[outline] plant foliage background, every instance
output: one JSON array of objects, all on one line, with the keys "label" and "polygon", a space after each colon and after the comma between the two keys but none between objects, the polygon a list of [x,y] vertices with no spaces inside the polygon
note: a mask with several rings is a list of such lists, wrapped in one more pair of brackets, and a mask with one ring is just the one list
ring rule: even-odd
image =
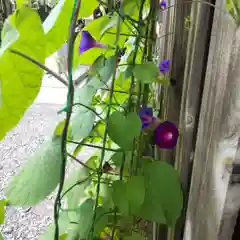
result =
[{"label": "plant foliage background", "polygon": [[[61,239],[144,239],[147,234],[141,226],[143,220],[174,226],[181,212],[183,201],[183,196],[177,172],[172,166],[155,157],[153,149],[173,149],[177,143],[179,133],[175,124],[158,118],[158,110],[152,105],[155,92],[155,85],[160,84],[170,88],[171,59],[152,60],[156,41],[155,31],[156,13],[168,9],[167,2],[144,0],[125,0],[110,4],[104,1],[90,0],[60,0],[47,16],[40,16],[29,1],[17,0],[16,9],[4,22],[1,33],[0,64],[0,141],[4,138],[7,132],[17,125],[26,110],[34,101],[39,91],[44,71],[50,73],[69,88],[65,106],[59,110],[59,114],[64,114],[66,119],[58,124],[49,138],[28,160],[19,173],[12,180],[5,190],[6,199],[0,200],[0,224],[4,223],[4,209],[5,205],[26,207],[38,204],[57,188],[57,195],[54,206],[54,223],[40,239],[44,240]],[[44,66],[46,58],[50,56],[64,46],[68,49],[68,54],[66,79]],[[227,1],[227,7],[234,20],[239,24],[239,3],[233,1]],[[95,19],[78,31],[76,29],[78,21],[93,14]],[[81,152],[87,147],[93,148],[92,154],[86,162],[80,162]],[[89,70],[80,77],[74,71],[79,64],[90,64]],[[77,162],[79,166],[66,178],[66,168],[72,161]]]}]

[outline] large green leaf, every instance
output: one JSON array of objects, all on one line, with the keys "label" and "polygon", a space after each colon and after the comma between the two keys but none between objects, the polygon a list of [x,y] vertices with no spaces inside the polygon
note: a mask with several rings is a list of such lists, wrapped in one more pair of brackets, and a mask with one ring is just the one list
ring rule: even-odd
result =
[{"label": "large green leaf", "polygon": [[48,141],[30,157],[17,176],[15,176],[5,190],[5,194],[8,200],[9,204],[13,205],[22,206],[31,206],[36,204],[47,197],[56,187],[59,182],[60,178],[61,158],[61,137],[56,137],[52,140]]},{"label": "large green leaf", "polygon": [[[74,4],[74,0],[60,0],[58,3],[51,12],[43,24],[45,34],[45,42],[47,45],[47,56],[53,54],[56,50],[60,49],[63,44],[64,44],[68,37],[70,23]],[[98,2],[95,0],[82,0],[81,3],[80,14],[79,16],[80,18],[89,16],[97,6]]]},{"label": "large green leaf", "polygon": [[114,111],[109,118],[109,123],[108,134],[111,139],[117,144],[121,147],[126,150],[131,150],[133,146],[133,142],[134,138],[140,136],[141,130],[141,121],[137,114],[133,112],[128,114],[126,117],[122,112]]},{"label": "large green leaf", "polygon": [[126,215],[136,214],[137,212],[140,208],[143,203],[145,194],[144,179],[144,177],[140,176],[132,176],[127,182],[121,181],[123,180],[118,180],[113,183],[113,192],[112,196],[114,204],[118,207],[119,211],[123,214]]},{"label": "large green leaf", "polygon": [[146,62],[148,63],[139,64],[141,65],[136,65],[133,70],[133,73],[137,80],[143,83],[148,84],[153,83],[156,79],[159,73],[159,70],[155,64],[150,62]]},{"label": "large green leaf", "polygon": [[116,180],[118,181],[114,181],[112,185],[113,190],[112,197],[113,203],[117,206],[119,210],[122,214],[127,215],[129,214],[129,207],[127,199],[127,187],[123,180]]},{"label": "large green leaf", "polygon": [[0,200],[0,224],[4,224],[5,214],[5,208],[7,201],[5,199],[1,199],[3,200]]},{"label": "large green leaf", "polygon": [[[45,48],[42,39],[44,35],[40,18],[36,12],[30,8],[23,6],[20,10],[14,13],[15,14],[12,18],[17,29],[15,29],[8,24],[7,32],[5,32],[0,51],[0,89],[1,94],[0,99],[0,141],[5,135],[5,134],[17,124],[23,115],[26,109],[31,105],[38,94],[41,85],[41,81],[43,74],[43,70],[24,58],[13,53],[8,49],[17,50],[33,58],[43,64],[45,61]],[[11,41],[11,38],[18,39],[15,41]]]},{"label": "large green leaf", "polygon": [[130,177],[126,183],[127,185],[127,197],[129,204],[129,209],[131,214],[133,214],[137,212],[140,208],[144,201],[145,192],[144,181],[144,177],[140,176],[132,176],[131,179]]},{"label": "large green leaf", "polygon": [[[77,169],[72,173],[71,172],[69,176],[66,180],[64,184],[63,193],[71,187],[74,186],[74,188],[73,188],[65,195],[67,199],[67,204],[69,209],[73,209],[76,208],[83,198],[86,197],[85,192],[86,187],[90,184],[91,178],[90,176],[89,178],[89,170],[83,167],[81,167]],[[80,183],[75,186],[73,184]]]},{"label": "large green leaf", "polygon": [[179,179],[178,172],[170,165],[164,162],[155,161],[153,162],[145,162],[144,167],[145,187],[146,189],[144,202],[140,211],[139,210],[139,215],[143,217],[144,219],[170,225],[174,225],[176,221],[180,215],[183,203],[183,196]]}]

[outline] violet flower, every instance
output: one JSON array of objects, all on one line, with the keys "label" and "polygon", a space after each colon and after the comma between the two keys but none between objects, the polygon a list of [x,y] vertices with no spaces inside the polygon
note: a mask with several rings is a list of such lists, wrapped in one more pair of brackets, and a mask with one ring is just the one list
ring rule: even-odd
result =
[{"label": "violet flower", "polygon": [[148,127],[149,127],[150,124],[153,123],[153,122],[155,118],[153,116],[153,112],[152,108],[142,107],[140,110],[139,115],[141,119],[142,123],[142,130]]},{"label": "violet flower", "polygon": [[165,73],[169,72],[170,66],[170,60],[169,59],[165,59],[167,60],[163,60],[159,65],[159,68],[160,72]]},{"label": "violet flower", "polygon": [[108,47],[106,45],[96,41],[91,35],[88,31],[82,31],[82,38],[80,42],[79,49],[79,54],[81,54],[88,50],[92,48],[104,48]]},{"label": "violet flower", "polygon": [[166,121],[164,122],[159,124],[155,130],[154,133],[154,138],[155,144],[164,149],[171,149],[175,147],[176,146],[179,135],[179,132],[176,126],[172,123],[168,121]]},{"label": "violet flower", "polygon": [[160,5],[161,9],[164,10],[167,8],[167,2],[165,0],[161,0]]}]

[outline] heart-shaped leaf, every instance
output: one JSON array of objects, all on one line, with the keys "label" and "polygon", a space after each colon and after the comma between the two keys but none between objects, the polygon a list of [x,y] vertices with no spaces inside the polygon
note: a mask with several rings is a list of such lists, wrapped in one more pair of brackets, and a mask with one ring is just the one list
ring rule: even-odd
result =
[{"label": "heart-shaped leaf", "polygon": [[[0,140],[4,137],[6,133],[16,125],[22,117],[27,108],[31,105],[37,96],[41,86],[41,81],[43,74],[43,70],[23,57],[11,52],[10,50],[20,51],[20,52],[33,58],[43,64],[45,60],[45,47],[42,41],[44,34],[40,17],[34,10],[26,6],[23,6],[11,16],[4,26],[4,30],[2,42],[0,50],[0,127]],[[29,35],[29,29],[35,29],[33,30]]]},{"label": "heart-shaped leaf", "polygon": [[158,68],[155,64],[151,62],[147,62],[147,63],[140,64],[135,66],[133,70],[133,73],[137,80],[143,83],[148,84],[153,83],[156,79],[159,73],[159,69]]},{"label": "heart-shaped leaf", "polygon": [[122,148],[126,150],[131,150],[133,146],[133,141],[136,137],[140,136],[141,130],[141,121],[138,115],[134,112],[130,113],[126,116],[121,112],[117,111],[114,111],[109,118],[108,134],[111,139]]},{"label": "heart-shaped leaf", "polygon": [[170,165],[164,162],[157,161],[151,162],[146,161],[143,167],[144,180],[145,188],[146,189],[144,202],[139,213],[144,219],[170,225],[174,225],[176,221],[180,215],[183,204],[183,196],[181,186],[179,179],[178,172]]},{"label": "heart-shaped leaf", "polygon": [[133,176],[126,182],[119,180],[115,181],[112,186],[113,188],[113,192],[112,197],[114,204],[118,207],[120,212],[125,215],[129,215],[137,213],[144,201],[145,192],[144,183],[144,177],[140,176]]}]

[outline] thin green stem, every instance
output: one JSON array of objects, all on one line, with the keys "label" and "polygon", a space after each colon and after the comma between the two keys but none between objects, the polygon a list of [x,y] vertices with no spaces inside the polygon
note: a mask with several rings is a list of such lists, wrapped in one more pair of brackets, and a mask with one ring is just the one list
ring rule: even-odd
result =
[{"label": "thin green stem", "polygon": [[65,175],[67,156],[67,143],[68,129],[72,112],[72,107],[74,100],[74,87],[72,77],[73,52],[75,37],[75,32],[76,24],[78,17],[79,9],[80,11],[81,0],[75,0],[72,14],[71,23],[69,28],[68,51],[68,86],[67,107],[66,118],[64,127],[61,138],[61,158],[60,179],[59,186],[54,204],[54,221],[55,227],[54,240],[58,240],[59,238],[59,226],[58,222],[59,216],[59,212],[61,205],[61,195],[63,188],[65,179]]}]

